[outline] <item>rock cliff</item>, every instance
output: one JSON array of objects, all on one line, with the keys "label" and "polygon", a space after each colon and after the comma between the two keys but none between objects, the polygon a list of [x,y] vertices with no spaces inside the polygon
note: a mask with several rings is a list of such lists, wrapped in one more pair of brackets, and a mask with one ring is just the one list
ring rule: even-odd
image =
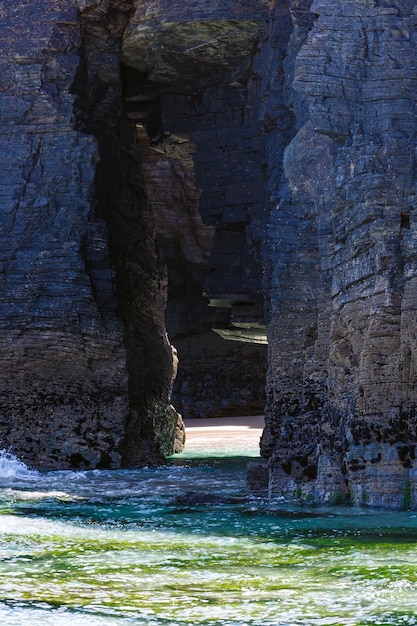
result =
[{"label": "rock cliff", "polygon": [[[1,299],[0,440],[38,467],[89,467],[156,462],[183,444],[182,422],[171,403],[187,417],[258,411],[266,404],[262,454],[268,460],[270,495],[319,502],[346,502],[390,507],[417,506],[416,353],[414,328],[416,311],[415,132],[416,9],[412,0],[241,0],[237,2],[101,0],[0,2],[1,46],[0,136],[2,248]],[[266,326],[268,337],[268,372],[266,368]]]},{"label": "rock cliff", "polygon": [[155,243],[155,233],[145,197],[135,130],[123,115],[118,41],[130,15],[130,2],[23,1],[1,3],[1,90],[0,94],[1,224],[1,297],[0,440],[26,461],[41,468],[82,467],[108,467],[163,460],[162,453],[173,452],[176,427],[181,440],[181,422],[168,402],[175,364],[165,330],[163,311],[166,288],[165,268]]},{"label": "rock cliff", "polygon": [[[270,493],[320,502],[344,501],[395,508],[417,504],[415,457],[416,433],[415,335],[414,331],[416,266],[415,259],[415,103],[412,86],[417,61],[415,45],[417,10],[411,1],[316,1],[287,3],[292,25],[282,66],[284,75],[283,102],[293,118],[292,131],[281,151],[282,159],[270,169],[269,184],[275,195],[269,222],[270,257],[273,268],[271,280],[270,357],[266,427],[262,444],[263,454],[270,459]],[[274,142],[278,132],[273,131],[268,146]]]}]

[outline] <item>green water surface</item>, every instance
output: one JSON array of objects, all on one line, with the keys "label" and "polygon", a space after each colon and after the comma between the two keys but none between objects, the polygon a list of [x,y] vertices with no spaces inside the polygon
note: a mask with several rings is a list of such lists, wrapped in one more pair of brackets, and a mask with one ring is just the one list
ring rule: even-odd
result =
[{"label": "green water surface", "polygon": [[[109,624],[246,626],[316,626],[417,625],[417,517],[415,512],[390,512],[344,508],[304,508],[247,496],[245,488],[245,458],[180,459],[163,468],[110,471],[33,473],[9,456],[0,481],[0,623],[11,625],[100,625]],[[183,494],[190,491],[208,497],[184,502]]]}]

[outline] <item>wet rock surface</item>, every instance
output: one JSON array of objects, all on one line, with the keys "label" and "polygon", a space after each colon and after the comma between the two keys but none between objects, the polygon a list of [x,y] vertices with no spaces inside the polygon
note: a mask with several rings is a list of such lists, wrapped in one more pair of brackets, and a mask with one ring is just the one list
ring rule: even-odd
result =
[{"label": "wet rock surface", "polygon": [[207,505],[207,506],[225,504],[240,504],[248,502],[248,497],[244,495],[242,496],[222,496],[210,493],[191,491],[186,491],[185,493],[180,495],[175,498],[175,503],[179,505],[186,505],[190,506]]}]

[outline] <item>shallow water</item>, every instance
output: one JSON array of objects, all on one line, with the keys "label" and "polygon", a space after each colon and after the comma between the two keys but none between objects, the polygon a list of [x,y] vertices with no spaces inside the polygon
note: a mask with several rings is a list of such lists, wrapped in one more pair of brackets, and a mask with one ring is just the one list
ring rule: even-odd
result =
[{"label": "shallow water", "polygon": [[[398,513],[346,508],[302,508],[245,496],[245,469],[247,457],[204,458],[195,454],[178,456],[168,467],[110,471],[32,473],[10,455],[0,455],[0,623],[10,625],[86,625],[90,626],[140,624],[151,626],[209,625],[214,626],[316,626],[417,625],[417,516],[415,512]],[[184,502],[184,492],[215,495],[211,503],[195,497]]]}]

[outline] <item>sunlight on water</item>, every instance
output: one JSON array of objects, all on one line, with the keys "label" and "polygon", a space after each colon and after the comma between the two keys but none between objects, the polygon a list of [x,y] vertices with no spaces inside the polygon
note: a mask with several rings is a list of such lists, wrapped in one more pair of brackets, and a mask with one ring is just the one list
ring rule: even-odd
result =
[{"label": "sunlight on water", "polygon": [[415,512],[389,512],[343,508],[306,508],[282,505],[246,495],[245,488],[245,458],[192,459],[180,456],[166,467],[112,471],[33,473],[10,454],[0,455],[0,625],[89,626],[136,624],[151,626],[324,626],[417,625],[417,517]]}]

